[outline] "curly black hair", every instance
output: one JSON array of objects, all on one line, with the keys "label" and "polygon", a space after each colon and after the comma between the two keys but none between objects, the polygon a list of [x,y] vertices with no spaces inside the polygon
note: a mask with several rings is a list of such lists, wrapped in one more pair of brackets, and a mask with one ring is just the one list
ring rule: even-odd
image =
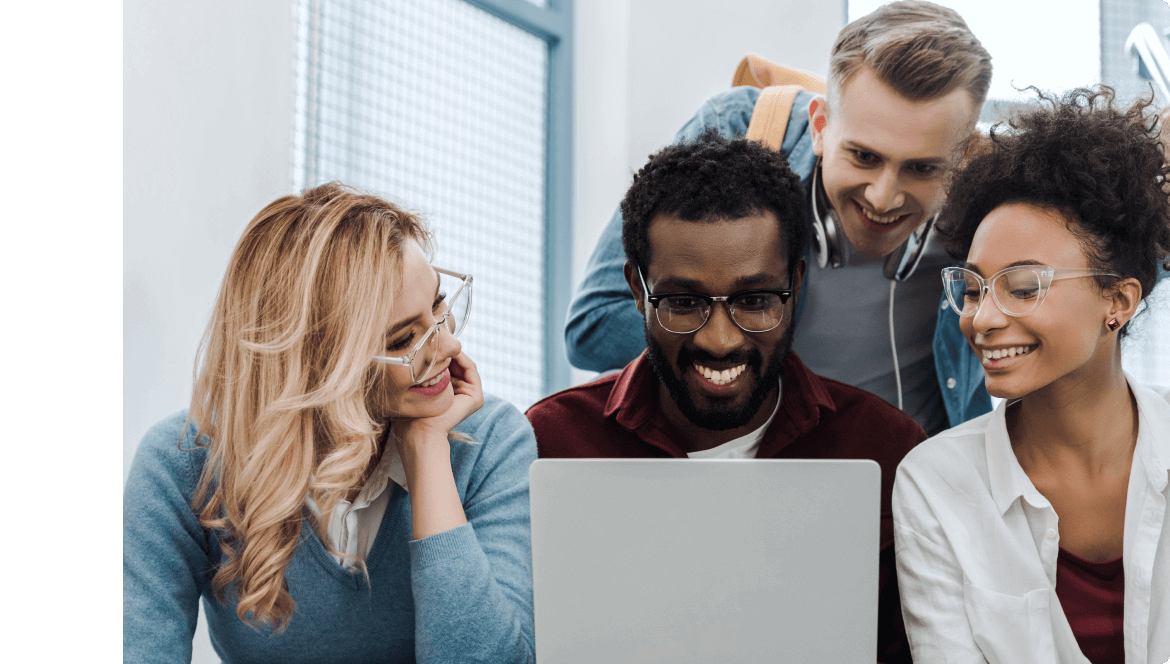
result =
[{"label": "curly black hair", "polygon": [[[952,180],[946,203],[938,222],[949,254],[958,259],[966,258],[978,226],[989,213],[1007,203],[1026,203],[1055,210],[1066,216],[1068,229],[1078,237],[1090,265],[1139,281],[1144,298],[1154,288],[1161,260],[1170,254],[1170,202],[1164,189],[1170,169],[1164,161],[1152,96],[1140,99],[1125,108],[1119,108],[1112,88],[1100,86],[1093,89],[1079,88],[1057,97],[1032,88],[1040,102],[1010,119],[1004,132],[996,125],[986,146]],[[1118,280],[1110,277],[1097,277],[1099,286],[1105,290]]]},{"label": "curly black hair", "polygon": [[652,155],[647,163],[636,175],[620,207],[623,216],[622,239],[627,261],[645,271],[649,263],[651,250],[647,233],[651,222],[658,214],[667,214],[685,221],[708,222],[737,219],[770,210],[779,222],[789,270],[797,263],[803,250],[808,230],[805,195],[799,179],[791,170],[784,155],[748,139],[727,139],[711,127],[694,141],[671,145]]}]

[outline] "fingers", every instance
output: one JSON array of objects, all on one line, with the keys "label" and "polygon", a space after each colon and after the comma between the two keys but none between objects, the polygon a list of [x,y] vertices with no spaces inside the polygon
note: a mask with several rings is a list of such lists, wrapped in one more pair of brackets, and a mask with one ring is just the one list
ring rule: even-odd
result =
[{"label": "fingers", "polygon": [[453,358],[449,366],[449,370],[453,381],[458,381],[479,387],[482,385],[476,364],[469,358],[465,352],[459,352],[461,353]]}]

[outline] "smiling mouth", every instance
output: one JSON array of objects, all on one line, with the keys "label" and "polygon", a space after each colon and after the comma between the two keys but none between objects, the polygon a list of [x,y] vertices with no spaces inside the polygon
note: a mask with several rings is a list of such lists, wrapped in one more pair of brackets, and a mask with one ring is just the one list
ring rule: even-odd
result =
[{"label": "smiling mouth", "polygon": [[746,364],[742,364],[722,371],[712,369],[694,362],[693,366],[696,372],[712,383],[719,386],[726,385],[732,382],[746,371]]},{"label": "smiling mouth", "polygon": [[1030,344],[1029,346],[1021,346],[993,349],[982,349],[981,352],[983,360],[985,364],[992,361],[1017,357],[1029,354],[1039,346]]},{"label": "smiling mouth", "polygon": [[893,225],[907,218],[910,213],[906,213],[887,215],[878,215],[868,210],[862,205],[856,201],[853,201],[859,210],[864,217],[871,222],[878,225]]},{"label": "smiling mouth", "polygon": [[446,373],[446,368],[444,370],[435,375],[435,377],[427,381],[418,383],[415,384],[415,387],[423,387],[421,388],[431,387],[438,384],[442,380]]}]

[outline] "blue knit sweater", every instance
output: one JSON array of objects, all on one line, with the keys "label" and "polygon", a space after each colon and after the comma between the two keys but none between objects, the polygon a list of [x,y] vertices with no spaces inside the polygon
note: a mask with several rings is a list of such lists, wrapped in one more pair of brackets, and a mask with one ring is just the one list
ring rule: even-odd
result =
[{"label": "blue knit sweater", "polygon": [[390,502],[366,563],[370,580],[344,569],[333,559],[305,521],[293,559],[284,573],[297,608],[286,631],[276,636],[267,626],[254,630],[238,620],[230,593],[224,606],[215,600],[209,584],[220,560],[219,533],[203,529],[189,504],[207,457],[207,449],[193,449],[193,426],[179,436],[187,414],[183,410],[155,425],[139,445],[125,489],[123,526],[124,658],[125,662],[190,662],[200,597],[203,601],[213,647],[224,662],[530,662],[534,660],[533,609],[528,486],[528,466],[537,456],[530,422],[508,402],[488,396],[484,407],[456,427],[480,444],[451,443],[451,463],[468,524],[412,542],[409,495],[393,482]]}]

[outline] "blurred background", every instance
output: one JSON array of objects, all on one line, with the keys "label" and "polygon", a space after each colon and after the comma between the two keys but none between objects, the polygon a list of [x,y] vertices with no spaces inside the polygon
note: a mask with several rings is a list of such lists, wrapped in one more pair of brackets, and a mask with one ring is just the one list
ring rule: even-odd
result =
[{"label": "blurred background", "polygon": [[[567,302],[598,235],[646,156],[664,145],[707,97],[727,87],[738,61],[749,52],[824,76],[832,43],[841,26],[880,5],[876,0],[806,2],[787,0],[272,0],[169,3],[124,1],[124,310],[123,394],[124,478],[140,438],[151,424],[188,404],[195,353],[231,250],[247,222],[269,201],[308,186],[335,179],[384,195],[428,216],[438,244],[434,264],[475,275],[475,302],[464,345],[480,367],[487,389],[525,408],[541,396],[592,376],[567,366],[560,336]],[[1163,44],[1170,13],[1164,0],[943,0],[962,14],[994,58],[995,76],[982,120],[990,122],[1029,98],[1017,89],[1030,85],[1056,91],[1101,82],[1115,86],[1126,99],[1149,91],[1125,45],[1133,27],[1149,21]],[[1125,349],[1126,367],[1143,382],[1170,383],[1170,294],[1157,291]],[[215,660],[201,625],[195,662]]]}]

